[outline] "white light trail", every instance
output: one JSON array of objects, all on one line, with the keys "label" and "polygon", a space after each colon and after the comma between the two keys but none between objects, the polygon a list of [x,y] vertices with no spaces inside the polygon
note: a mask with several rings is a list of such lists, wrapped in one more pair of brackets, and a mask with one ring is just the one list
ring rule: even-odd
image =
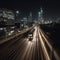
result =
[{"label": "white light trail", "polygon": [[[31,41],[27,40],[29,39],[26,40],[27,44],[26,48],[22,57],[21,56],[21,60],[31,60],[32,56],[33,49],[34,47],[34,51],[35,51],[36,43],[37,30],[37,27],[35,27],[35,30],[33,34],[33,40]],[[34,52],[34,53],[35,53],[35,52]]]},{"label": "white light trail", "polygon": [[43,52],[44,52],[44,57],[45,55],[46,60],[51,60],[48,53],[44,43],[42,38],[40,32],[38,31],[41,44]]},{"label": "white light trail", "polygon": [[52,45],[51,45],[45,36],[46,36],[44,32],[40,29],[41,34],[45,41],[48,45],[51,51],[53,50],[54,55],[57,60],[60,60],[60,58],[56,51],[54,50],[56,49],[53,49]]},{"label": "white light trail", "polygon": [[37,32],[37,27],[35,27],[35,32],[34,30],[33,38],[32,42],[36,42],[36,38]]}]

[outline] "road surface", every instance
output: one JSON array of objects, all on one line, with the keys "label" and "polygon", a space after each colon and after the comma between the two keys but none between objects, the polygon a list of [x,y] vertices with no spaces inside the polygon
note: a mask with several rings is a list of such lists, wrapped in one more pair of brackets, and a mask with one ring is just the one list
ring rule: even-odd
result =
[{"label": "road surface", "polygon": [[29,33],[22,34],[22,35],[12,39],[13,40],[9,40],[9,41],[4,43],[0,45],[0,60],[60,60],[60,58],[56,51],[49,42],[47,38],[46,39],[46,34],[41,30],[42,29],[38,27],[40,26],[36,26],[32,29],[35,29],[33,33],[31,34],[33,34],[33,38],[32,41],[29,41],[28,37]]}]

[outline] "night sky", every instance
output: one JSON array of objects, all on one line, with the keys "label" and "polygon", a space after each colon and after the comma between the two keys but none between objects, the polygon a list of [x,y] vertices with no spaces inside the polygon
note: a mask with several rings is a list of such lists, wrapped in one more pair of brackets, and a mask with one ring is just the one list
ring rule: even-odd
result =
[{"label": "night sky", "polygon": [[60,16],[60,1],[58,0],[34,0],[36,1],[32,0],[7,0],[9,1],[6,0],[2,1],[4,0],[0,0],[0,8],[16,9],[19,10],[22,12],[27,13],[31,11],[34,13],[37,13],[35,12],[39,11],[40,7],[42,7],[46,16]]}]

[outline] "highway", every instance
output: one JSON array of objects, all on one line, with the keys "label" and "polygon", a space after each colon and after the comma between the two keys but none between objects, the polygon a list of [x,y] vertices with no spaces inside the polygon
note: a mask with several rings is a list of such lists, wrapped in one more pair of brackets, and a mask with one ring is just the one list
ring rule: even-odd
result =
[{"label": "highway", "polygon": [[43,31],[39,26],[35,26],[33,29],[35,30],[31,33],[33,34],[32,38],[33,36],[32,40],[29,40],[29,36],[30,34],[29,33],[32,29],[28,32],[26,32],[23,34],[21,34],[21,35],[14,38],[13,38],[7,42],[6,42],[2,44],[0,44],[0,60],[60,60],[60,57],[56,51],[53,47],[51,43],[49,42],[49,38],[47,38],[45,33]]}]

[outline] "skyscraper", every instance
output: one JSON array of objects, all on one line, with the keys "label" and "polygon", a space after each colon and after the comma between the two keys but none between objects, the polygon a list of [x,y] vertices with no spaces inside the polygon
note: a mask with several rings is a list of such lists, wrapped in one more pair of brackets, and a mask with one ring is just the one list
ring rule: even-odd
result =
[{"label": "skyscraper", "polygon": [[43,16],[43,11],[41,7],[40,10],[38,13],[38,22],[40,22],[42,20]]},{"label": "skyscraper", "polygon": [[30,22],[31,24],[32,20],[32,13],[31,11],[28,18],[28,22]]}]

